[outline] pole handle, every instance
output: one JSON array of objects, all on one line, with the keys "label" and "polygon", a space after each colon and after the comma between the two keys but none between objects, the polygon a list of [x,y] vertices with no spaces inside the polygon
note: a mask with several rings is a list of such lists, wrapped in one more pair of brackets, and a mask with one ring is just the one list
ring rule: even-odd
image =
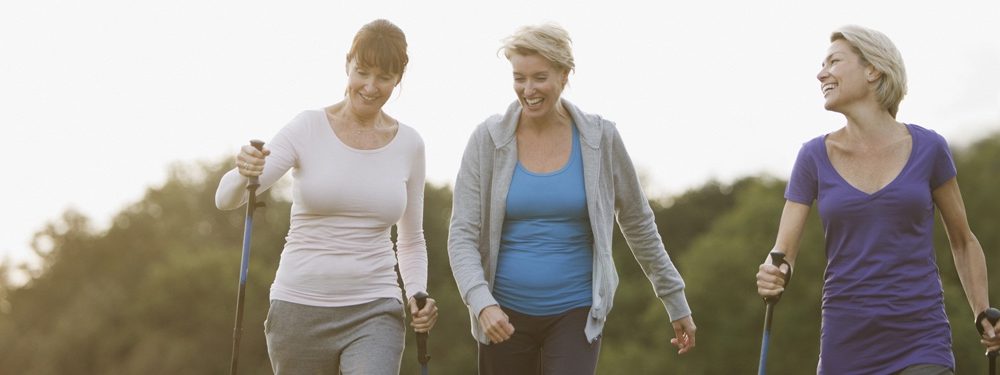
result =
[{"label": "pole handle", "polygon": [[[429,362],[430,357],[427,353],[427,344],[428,334],[425,332],[418,332],[416,335],[418,355],[417,359],[420,364],[425,365]],[[418,292],[413,296],[417,304],[418,310],[422,310],[426,304],[426,301],[429,296],[426,292]]]},{"label": "pole handle", "polygon": [[[1000,310],[991,307],[979,313],[976,318],[975,323],[977,330],[981,336],[984,334],[985,330],[982,325],[982,322],[985,318],[991,325],[995,325],[1000,319]],[[995,374],[997,351],[987,351],[986,355],[989,363],[989,374]]]},{"label": "pole handle", "polygon": [[[782,274],[785,282],[785,288],[787,288],[790,282],[792,275],[792,268],[790,264],[785,260],[785,254],[781,252],[775,251],[770,253],[771,260],[771,264],[779,268],[783,265],[788,265],[788,272]],[[765,303],[770,304],[775,304],[781,299],[781,294],[771,297],[764,297]]]},{"label": "pole handle", "polygon": [[984,329],[981,323],[985,319],[989,321],[991,325],[996,325],[997,322],[1000,321],[1000,310],[991,307],[979,313],[975,321],[977,330],[979,333],[981,335],[985,333]]},{"label": "pole handle", "polygon": [[[264,142],[253,138],[250,142],[251,146],[255,148],[259,151],[263,151]],[[259,179],[256,175],[252,177],[249,177],[248,186],[248,190],[252,185],[255,189],[259,184]]]},{"label": "pole handle", "polygon": [[426,304],[426,299],[429,297],[427,293],[423,292],[419,292],[414,295],[414,298],[416,301],[418,309],[423,309]]}]

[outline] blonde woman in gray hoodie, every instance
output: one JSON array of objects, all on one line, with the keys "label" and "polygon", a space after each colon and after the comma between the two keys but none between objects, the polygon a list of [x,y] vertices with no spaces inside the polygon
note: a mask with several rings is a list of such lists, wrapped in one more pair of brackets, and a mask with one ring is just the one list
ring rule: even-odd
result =
[{"label": "blonde woman in gray hoodie", "polygon": [[494,115],[478,126],[469,140],[456,181],[448,248],[452,270],[464,302],[469,308],[473,335],[479,343],[479,374],[594,374],[597,362],[603,326],[611,308],[618,279],[611,251],[613,230],[616,219],[630,247],[668,313],[676,337],[670,340],[682,354],[695,347],[695,326],[684,293],[684,283],[665,250],[650,207],[637,178],[636,172],[614,123],[595,115],[586,113],[560,97],[574,64],[568,33],[556,24],[523,27],[506,39],[502,50],[512,65],[515,100],[503,115]]}]

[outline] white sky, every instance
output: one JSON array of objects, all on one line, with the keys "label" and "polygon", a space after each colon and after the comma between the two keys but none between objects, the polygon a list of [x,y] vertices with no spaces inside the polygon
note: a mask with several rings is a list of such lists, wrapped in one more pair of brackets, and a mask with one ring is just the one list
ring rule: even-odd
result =
[{"label": "white sky", "polygon": [[577,70],[563,96],[583,108],[616,121],[635,163],[644,174],[652,196],[675,194],[714,178],[724,181],[759,172],[785,178],[802,141],[842,126],[841,116],[824,111],[816,75],[833,29],[849,22],[881,30],[896,42],[907,64],[910,92],[901,105],[899,119],[935,129],[957,146],[1000,129],[1000,1],[674,1],[291,1],[32,1],[7,1],[0,4],[0,122],[5,164],[0,190],[0,257],[26,259],[32,234],[71,206],[89,216],[101,230],[121,208],[140,199],[146,188],[163,183],[170,163],[212,160],[231,155],[250,138],[268,139],[302,109],[318,108],[340,100],[345,86],[344,57],[355,31],[374,18],[388,18],[406,31],[411,61],[405,78],[384,110],[420,131],[428,148],[428,181],[451,184],[468,136],[476,124],[514,100],[508,62],[496,54],[500,40],[522,25],[554,20],[573,36]]}]

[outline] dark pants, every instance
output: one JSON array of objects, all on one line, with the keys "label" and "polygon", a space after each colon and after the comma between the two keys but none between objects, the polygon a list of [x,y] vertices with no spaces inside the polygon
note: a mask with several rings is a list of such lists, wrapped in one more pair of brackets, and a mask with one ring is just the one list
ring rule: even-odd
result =
[{"label": "dark pants", "polygon": [[578,375],[595,373],[600,347],[600,336],[592,343],[587,341],[584,330],[591,307],[583,307],[574,309],[559,315],[538,317],[523,314],[504,308],[503,310],[508,316],[516,331],[511,338],[499,344],[479,345],[479,375]]}]

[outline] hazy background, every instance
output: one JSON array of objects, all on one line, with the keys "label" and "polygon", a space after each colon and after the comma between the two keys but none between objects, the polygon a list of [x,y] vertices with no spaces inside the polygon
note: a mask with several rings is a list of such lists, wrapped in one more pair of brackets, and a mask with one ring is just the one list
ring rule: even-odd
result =
[{"label": "hazy background", "polygon": [[354,33],[373,18],[388,18],[407,32],[411,62],[402,84],[384,109],[421,132],[427,145],[428,182],[451,184],[466,139],[475,125],[513,100],[508,62],[496,53],[501,39],[523,24],[554,21],[570,30],[578,67],[564,96],[584,109],[616,121],[653,197],[676,194],[711,179],[729,181],[741,175],[763,173],[786,177],[801,142],[842,125],[841,116],[824,111],[816,77],[831,29],[852,22],[882,30],[894,40],[905,58],[911,91],[902,104],[898,119],[935,129],[957,145],[994,131],[1000,111],[1000,1],[911,2],[907,1],[769,2],[721,1],[691,2],[610,1],[322,1],[300,2],[226,1],[40,1],[0,3],[0,110],[6,166],[0,186],[0,255],[17,261],[28,258],[31,235],[67,208],[78,210],[105,228],[112,214],[140,198],[145,188],[163,183],[169,164],[229,156],[250,138],[268,139],[299,111],[338,102],[345,86],[344,57]]},{"label": "hazy background", "polygon": [[[757,366],[763,308],[752,281],[758,265],[773,243],[788,173],[801,142],[843,126],[841,116],[823,110],[817,75],[832,29],[851,22],[882,30],[896,42],[906,61],[911,92],[902,103],[898,119],[934,129],[951,141],[970,223],[986,251],[994,305],[1000,292],[1000,214],[1000,25],[1000,1],[962,1],[934,4],[893,1],[664,2],[613,1],[401,2],[84,1],[0,2],[0,120],[5,168],[0,188],[0,375],[221,374],[229,366],[244,212],[216,210],[212,200],[220,176],[232,167],[232,154],[251,138],[268,139],[300,111],[338,102],[345,87],[344,55],[356,30],[374,18],[389,18],[407,33],[412,64],[386,110],[423,134],[428,151],[424,222],[429,261],[428,291],[437,299],[441,316],[429,340],[434,374],[474,374],[476,356],[467,314],[451,276],[445,247],[453,178],[466,140],[475,125],[513,100],[509,64],[496,54],[501,39],[523,24],[553,21],[567,27],[574,39],[577,69],[564,96],[584,109],[615,120],[646,184],[660,234],[686,283],[685,291],[698,325],[698,348],[680,357],[668,343],[672,333],[666,314],[620,235],[614,238],[613,253],[621,281],[602,341],[599,374],[748,374]],[[809,374],[817,364],[824,255],[822,229],[814,210],[804,231],[794,279],[776,310],[768,371],[772,374]],[[271,374],[262,327],[268,308],[268,294],[288,226],[287,188],[260,196],[269,205],[255,218],[241,351],[241,374]],[[985,359],[941,224],[936,225],[935,247],[951,328],[958,373],[985,373]],[[409,333],[401,373],[416,373],[415,346]],[[13,264],[31,259],[35,266],[22,273]]]}]

